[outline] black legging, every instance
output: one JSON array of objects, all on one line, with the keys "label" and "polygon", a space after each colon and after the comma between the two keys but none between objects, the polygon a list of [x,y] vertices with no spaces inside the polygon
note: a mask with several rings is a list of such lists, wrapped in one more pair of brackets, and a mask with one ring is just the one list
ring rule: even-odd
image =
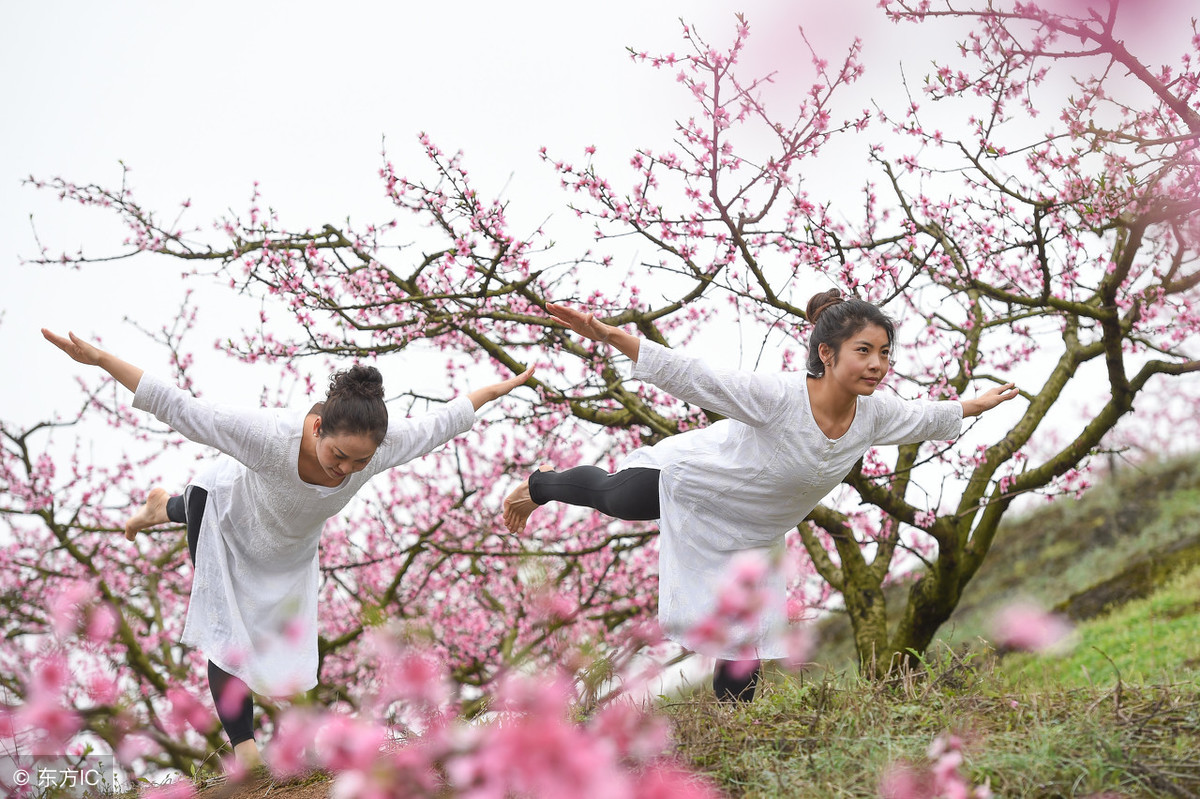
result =
[{"label": "black legging", "polygon": [[650,468],[633,468],[610,474],[597,466],[580,466],[563,472],[537,471],[528,480],[531,500],[540,505],[554,500],[573,505],[590,507],[612,517],[624,520],[653,520],[659,518],[659,470]]},{"label": "black legging", "polygon": [[[254,706],[252,693],[243,680],[226,672],[210,660],[207,665],[210,689],[219,718],[232,746],[254,738],[253,725]],[[172,496],[167,502],[167,514],[170,521],[186,524],[189,555],[194,567],[199,533],[208,493],[203,489],[195,486],[188,486],[183,495]],[[237,696],[239,700],[236,713],[230,714],[227,706],[233,703],[229,696]]]},{"label": "black legging", "polygon": [[754,699],[756,687],[761,676],[761,662],[757,660],[749,661],[740,661],[718,660],[713,672],[713,688],[718,700],[727,702],[732,701],[750,702]]},{"label": "black legging", "polygon": [[[659,491],[659,470],[651,468],[631,468],[611,474],[596,466],[580,466],[560,472],[550,471],[535,471],[528,480],[530,498],[539,505],[554,501],[591,508],[612,517],[624,520],[651,520],[660,518]],[[718,660],[714,668],[713,689],[720,701],[752,701],[761,673],[760,661],[738,661]]]}]

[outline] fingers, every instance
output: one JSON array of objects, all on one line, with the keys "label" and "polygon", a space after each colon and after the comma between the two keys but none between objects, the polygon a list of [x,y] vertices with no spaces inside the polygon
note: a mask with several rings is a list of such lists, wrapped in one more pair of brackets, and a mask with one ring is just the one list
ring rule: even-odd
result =
[{"label": "fingers", "polygon": [[530,366],[519,374],[502,381],[502,385],[509,390],[525,383],[534,372],[535,366]]},{"label": "fingers", "polygon": [[556,320],[570,327],[572,325],[570,318],[575,312],[564,306],[553,303],[547,303],[545,307],[548,314]]},{"label": "fingers", "polygon": [[550,316],[573,330],[582,333],[584,328],[594,324],[593,316],[555,303],[547,303],[546,309]]},{"label": "fingers", "polygon": [[46,340],[63,350],[67,351],[71,344],[68,340],[60,336],[45,328],[41,328],[41,333]]},{"label": "fingers", "polygon": [[534,368],[531,366],[521,373],[504,381],[503,386],[504,393],[508,393],[527,382],[534,372]]},{"label": "fingers", "polygon": [[70,338],[65,338],[50,331],[48,329],[42,328],[43,337],[48,341],[53,344],[74,360],[81,362],[86,362],[83,349],[80,345],[80,340],[75,337],[73,333],[69,333]]},{"label": "fingers", "polygon": [[492,400],[508,394],[517,387],[527,382],[534,372],[535,367],[531,366],[521,373],[496,384],[489,389],[483,389]]},{"label": "fingers", "polygon": [[596,341],[606,342],[610,334],[607,325],[597,320],[593,314],[574,310],[558,304],[548,303],[545,307],[550,316],[573,331],[586,338]]},{"label": "fingers", "polygon": [[1010,382],[998,387],[994,388],[987,392],[994,400],[989,404],[993,407],[1007,401],[1019,396],[1019,392],[1014,383]]},{"label": "fingers", "polygon": [[43,327],[41,331],[44,338],[74,359],[83,363],[94,363],[98,352],[95,347],[72,332],[68,332],[68,338],[63,337]]}]

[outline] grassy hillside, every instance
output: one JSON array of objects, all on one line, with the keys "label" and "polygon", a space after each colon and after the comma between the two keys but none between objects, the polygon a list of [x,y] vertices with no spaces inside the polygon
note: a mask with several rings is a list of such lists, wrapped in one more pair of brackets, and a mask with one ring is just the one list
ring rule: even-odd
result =
[{"label": "grassy hillside", "polygon": [[[922,768],[931,764],[926,750],[939,735],[956,734],[964,740],[962,772],[973,785],[989,784],[995,795],[1009,797],[1200,797],[1200,458],[1122,471],[1078,499],[1053,502],[1007,524],[940,640],[927,652],[924,667],[884,684],[863,683],[855,673],[846,622],[836,619],[823,627],[822,665],[799,674],[777,674],[758,703],[732,710],[701,699],[670,708],[679,734],[679,752],[733,796],[768,798],[798,796],[878,797],[881,776],[898,758]],[[1076,626],[1072,647],[1064,655],[997,655],[983,639],[993,613],[1015,599],[1028,599],[1071,616]]]},{"label": "grassy hillside", "polygon": [[680,756],[733,797],[776,799],[795,797],[878,797],[882,775],[899,760],[924,769],[930,765],[929,748],[938,738],[951,733],[963,741],[962,775],[974,786],[989,785],[995,796],[1129,799],[1200,796],[1200,683],[1064,688],[1044,680],[1027,686],[1022,678],[998,671],[994,656],[979,654],[964,658],[941,646],[932,653],[926,669],[883,684],[868,684],[846,674],[787,677],[768,686],[759,700],[742,708],[728,708],[706,699],[670,706]]},{"label": "grassy hillside", "polygon": [[1028,689],[1069,690],[1091,686],[1116,686],[1122,684],[1200,684],[1200,568],[1195,568],[1172,579],[1144,598],[1123,604],[1107,613],[1080,624],[1076,632],[1074,645],[1069,653],[1054,657],[1035,657],[1021,653],[1006,656],[1000,666],[1000,672],[1008,685]]},{"label": "grassy hillside", "polygon": [[[1200,796],[1200,458],[1139,469],[1127,469],[1081,498],[1049,504],[1006,525],[943,637],[927,654],[923,667],[881,683],[865,683],[848,664],[853,656],[833,623],[826,629],[825,665],[790,674],[775,673],[754,703],[733,707],[716,703],[706,690],[684,699],[664,700],[661,709],[674,725],[676,755],[730,797],[773,799],[797,797],[879,797],[881,777],[899,761],[928,770],[932,742],[951,733],[962,740],[961,773],[972,786],[989,785],[995,796],[1129,799]],[[994,611],[1019,597],[1067,612],[1076,622],[1074,647],[1057,656],[998,655],[980,640]],[[322,798],[328,795],[329,783],[319,777],[299,784],[213,785],[199,795],[213,799]]]},{"label": "grassy hillside", "polygon": [[[939,640],[953,647],[978,644],[996,610],[1017,599],[1029,599],[1045,607],[1059,609],[1077,622],[1096,617],[1106,609],[1149,595],[1158,586],[1200,565],[1200,457],[1141,467],[1125,466],[1112,478],[1099,483],[1079,499],[1060,499],[1004,523],[986,560],[970,584],[950,621],[940,631]],[[822,626],[817,656],[821,663],[840,670],[856,663],[845,617],[835,617]],[[890,608],[900,607],[903,600],[898,588],[889,601]]]}]

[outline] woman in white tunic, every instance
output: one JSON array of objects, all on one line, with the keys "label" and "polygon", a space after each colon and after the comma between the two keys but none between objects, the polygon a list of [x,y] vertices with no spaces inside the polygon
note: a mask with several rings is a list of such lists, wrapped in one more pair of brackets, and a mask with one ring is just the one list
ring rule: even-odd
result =
[{"label": "woman in white tunic", "polygon": [[193,587],[182,641],[205,653],[214,703],[239,763],[250,768],[261,763],[253,731],[252,692],[265,696],[293,696],[317,685],[318,656],[317,639],[318,545],[324,521],[337,514],[372,476],[427,453],[472,427],[476,410],[526,381],[533,370],[458,398],[427,415],[388,421],[381,375],[374,367],[356,366],[332,376],[326,400],[305,413],[286,409],[238,409],[205,402],[70,334],[68,339],[43,329],[43,335],[78,362],[101,367],[134,394],[134,407],[149,412],[189,439],[214,447],[224,454],[190,484],[182,497],[171,497],[163,489],[152,489],[144,506],[126,523],[126,537],[133,540],[139,530],[170,521],[187,524],[189,549],[194,565]]},{"label": "woman in white tunic", "polygon": [[[786,627],[785,580],[780,565],[785,534],[796,527],[872,446],[957,438],[963,417],[979,414],[1018,394],[1011,382],[964,401],[906,401],[874,391],[889,369],[895,326],[875,305],[830,291],[814,296],[807,309],[812,328],[806,374],[764,374],[712,368],[699,359],[639,338],[581,312],[558,305],[547,305],[550,315],[584,337],[614,346],[633,362],[632,376],[653,384],[684,401],[728,417],[705,428],[674,435],[653,446],[635,450],[612,475],[592,465],[555,473],[544,466],[508,496],[504,509],[505,524],[513,533],[523,530],[532,511],[549,500],[590,507],[624,520],[660,520],[659,622],[667,636],[717,659],[713,686],[718,698],[752,700],[762,660],[786,657],[784,634]],[[691,632],[712,616],[718,592],[739,555],[756,552],[767,564],[763,587],[770,601],[756,620],[726,629],[723,645],[697,645]]]}]

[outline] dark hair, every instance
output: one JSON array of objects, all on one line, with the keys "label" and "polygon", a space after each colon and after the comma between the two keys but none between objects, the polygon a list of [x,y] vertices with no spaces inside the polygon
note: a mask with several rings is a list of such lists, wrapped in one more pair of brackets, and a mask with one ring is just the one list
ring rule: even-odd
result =
[{"label": "dark hair", "polygon": [[819,377],[824,376],[825,366],[820,357],[820,344],[827,344],[836,354],[846,340],[869,325],[877,325],[887,332],[889,348],[894,345],[895,323],[876,306],[868,302],[855,298],[843,299],[839,290],[832,289],[813,296],[809,301],[806,311],[809,322],[813,325],[808,347],[807,369],[810,376]]},{"label": "dark hair", "polygon": [[385,438],[388,427],[388,412],[383,399],[384,395],[382,374],[373,366],[356,365],[332,375],[329,380],[329,387],[321,413],[320,435],[353,434],[364,434],[370,436],[378,446]]}]

